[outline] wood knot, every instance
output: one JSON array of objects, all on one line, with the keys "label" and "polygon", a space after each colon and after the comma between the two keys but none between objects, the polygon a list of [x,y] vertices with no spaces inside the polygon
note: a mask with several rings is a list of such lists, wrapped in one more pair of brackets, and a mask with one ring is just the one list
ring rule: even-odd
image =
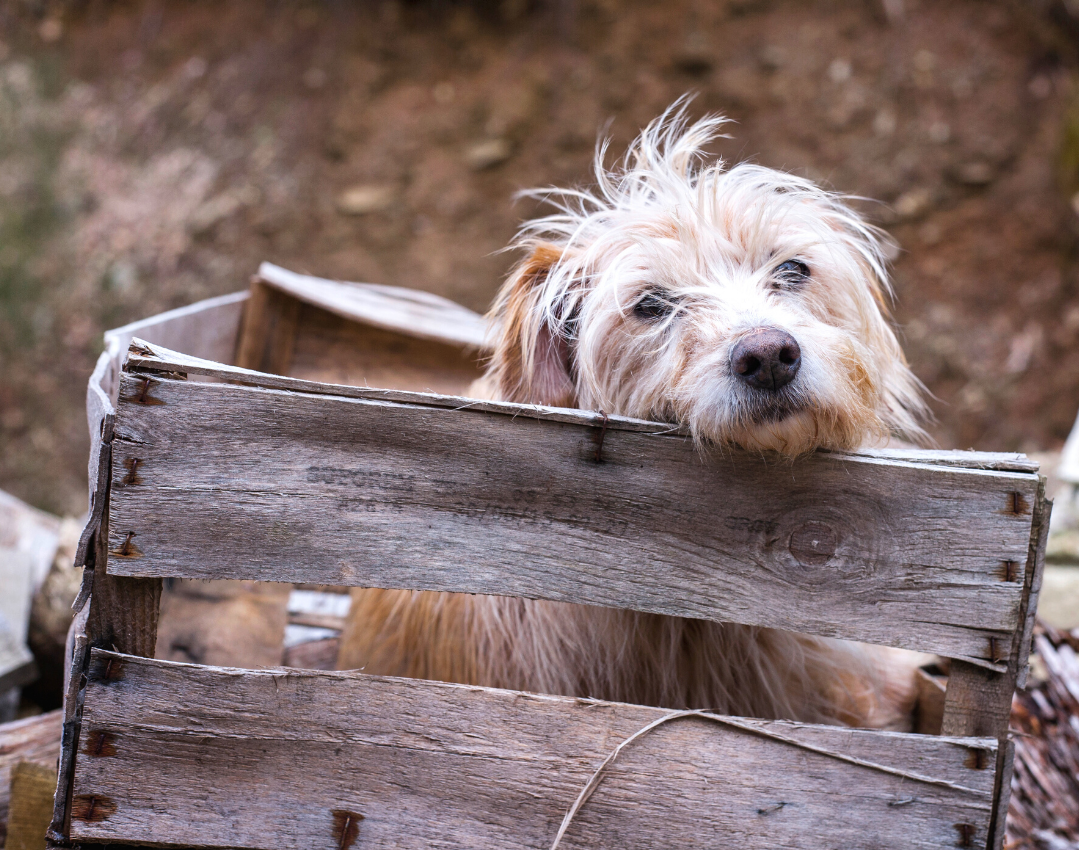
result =
[{"label": "wood knot", "polygon": [[334,834],[337,850],[348,850],[353,844],[358,836],[359,830],[359,822],[364,820],[364,815],[346,810],[332,810]]},{"label": "wood knot", "polygon": [[72,800],[71,811],[71,818],[92,823],[104,821],[117,811],[117,804],[106,796],[96,795],[78,795]]},{"label": "wood knot", "polygon": [[796,528],[791,534],[789,548],[791,554],[802,566],[821,566],[827,563],[836,553],[839,541],[838,535],[834,528],[825,523],[817,521],[807,521]]}]

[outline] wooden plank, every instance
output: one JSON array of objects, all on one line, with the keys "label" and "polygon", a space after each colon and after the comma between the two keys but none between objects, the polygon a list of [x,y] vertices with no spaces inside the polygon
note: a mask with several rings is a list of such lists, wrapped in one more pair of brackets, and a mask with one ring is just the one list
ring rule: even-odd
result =
[{"label": "wooden plank", "polygon": [[997,781],[989,847],[998,850],[1003,846],[1014,758],[1014,745],[1007,739],[1011,705],[1016,687],[1024,683],[1042,578],[1052,503],[1045,495],[1045,476],[1040,476],[1034,500],[1032,524],[1024,570],[1024,595],[1020,612],[1020,626],[1013,635],[1012,655],[1006,671],[995,673],[958,661],[953,661],[946,693],[941,732],[947,735],[994,735],[1002,741],[997,766]]},{"label": "wooden plank", "polygon": [[953,662],[950,670],[941,729],[945,735],[992,735],[1003,739],[1007,734],[1012,698],[1017,684],[1025,675],[1044,563],[1044,555],[1052,503],[1045,497],[1045,477],[1040,478],[1033,502],[1033,518],[1022,575],[1023,593],[1017,626],[1011,637],[1010,663],[1005,671],[994,672],[960,661]]},{"label": "wooden plank", "polygon": [[[114,360],[106,352],[100,358],[88,385],[87,412],[91,441],[91,467],[89,471],[90,514],[77,548],[76,566],[84,566],[83,587],[74,606],[78,615],[69,635],[70,669],[65,671],[64,726],[52,820],[48,832],[50,843],[64,842],[67,837],[71,782],[77,755],[75,749],[80,728],[83,675],[91,646],[107,646],[128,653],[153,656],[162,579],[157,577],[145,578],[115,577],[107,574],[109,497],[111,476],[114,412],[107,383]],[[89,599],[90,611],[82,612]]]},{"label": "wooden plank", "polygon": [[413,405],[504,413],[513,416],[584,425],[622,431],[639,431],[684,436],[688,433],[672,425],[575,409],[557,408],[538,405],[526,405],[423,392],[332,384],[273,374],[218,363],[176,352],[140,339],[134,339],[124,367],[131,374],[182,372],[192,377],[201,376],[241,385],[286,390],[299,393],[394,402]]},{"label": "wooden plank", "polygon": [[305,303],[300,309],[292,361],[288,373],[294,377],[322,382],[368,387],[377,387],[455,395],[467,395],[470,385],[483,374],[475,353],[464,349],[459,345],[419,338],[404,332],[387,330],[347,319]]},{"label": "wooden plank", "polygon": [[240,367],[278,374],[286,374],[290,367],[300,305],[296,299],[256,280],[251,283],[250,296],[245,306],[236,348],[235,361]]},{"label": "wooden plank", "polygon": [[11,809],[8,823],[5,850],[46,850],[46,832],[51,814],[56,775],[55,767],[31,762],[20,762],[12,769],[11,798]]},{"label": "wooden plank", "polygon": [[31,762],[21,762],[12,770],[11,799],[11,814],[9,819],[5,850],[44,850],[46,833],[52,809],[52,796],[56,776],[54,768]]},{"label": "wooden plank", "polygon": [[105,332],[106,352],[116,358],[117,371],[128,350],[132,338],[136,337],[198,357],[224,363],[231,362],[235,351],[242,313],[249,294],[247,290],[208,299]]},{"label": "wooden plank", "polygon": [[1007,453],[952,450],[936,450],[891,448],[862,449],[855,454],[900,460],[916,459],[920,463],[975,469],[1026,472],[1036,472],[1040,469],[1038,462],[1030,459],[1022,453]]},{"label": "wooden plank", "polygon": [[[476,409],[457,410],[126,375],[115,452],[110,571],[118,575],[230,578],[487,593],[559,600],[767,626],[967,657],[1003,669],[1017,628],[1023,585],[1006,577],[1005,562],[1022,563],[1028,546],[1036,477],[1031,474],[949,468],[869,457],[816,455],[777,464],[733,451],[708,460],[684,439],[614,429],[604,433],[601,463],[595,460],[602,429],[559,421],[542,421]],[[137,460],[138,475],[129,483],[125,476]]]},{"label": "wooden plank", "polygon": [[[621,741],[666,713],[661,709],[355,674],[276,670],[255,672],[144,660],[94,650],[86,696],[71,835],[77,840],[181,844],[194,847],[339,848],[344,818],[353,818],[355,847],[549,848],[565,812],[603,758]],[[561,847],[617,848],[711,846],[789,848],[955,847],[963,824],[975,846],[986,841],[993,783],[992,765],[997,744],[993,739],[950,739],[731,718],[723,725],[690,718],[663,725],[626,748],[574,820]],[[853,765],[851,757],[880,767]]]},{"label": "wooden plank", "polygon": [[477,349],[484,348],[486,324],[482,316],[449,300],[428,292],[393,286],[332,281],[294,273],[266,262],[260,264],[257,279],[295,298],[351,320],[420,338],[446,343],[456,347],[465,346]]},{"label": "wooden plank", "polygon": [[59,756],[63,716],[61,709],[48,713],[0,725],[0,824],[7,822],[8,818],[12,769],[18,762],[29,762],[47,766],[52,772],[52,782],[55,787],[56,764]]},{"label": "wooden plank", "polygon": [[115,413],[111,398],[119,389],[119,348],[114,340],[111,348],[100,355],[87,386],[87,419],[91,446],[88,473],[89,499],[89,515],[76,549],[75,567],[84,567],[82,589],[74,604],[76,616],[69,633],[67,653],[70,665],[65,669],[63,709],[63,731],[52,820],[47,833],[49,846],[64,845],[67,840],[69,802],[79,729],[83,673],[89,657],[89,638],[87,632],[88,612],[85,607],[95,578],[94,569],[99,555],[105,556],[107,541],[101,532],[106,510],[111,462],[111,446]]}]

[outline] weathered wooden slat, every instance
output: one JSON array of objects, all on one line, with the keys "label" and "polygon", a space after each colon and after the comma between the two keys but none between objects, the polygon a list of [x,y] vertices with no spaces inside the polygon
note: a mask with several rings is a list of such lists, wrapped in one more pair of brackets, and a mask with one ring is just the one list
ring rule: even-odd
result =
[{"label": "weathered wooden slat", "polygon": [[24,761],[47,766],[52,770],[54,784],[56,766],[59,753],[63,718],[60,709],[49,713],[0,725],[0,825],[7,821],[9,808],[11,771],[16,764]]},{"label": "weathered wooden slat", "polygon": [[1007,735],[1011,702],[1017,684],[1025,674],[1044,562],[1044,556],[1051,506],[1044,493],[1045,479],[1041,477],[1033,501],[1033,516],[1027,554],[1023,566],[1024,595],[1016,629],[1010,637],[1012,645],[1008,668],[1000,672],[990,671],[959,661],[952,664],[948,682],[941,731],[948,735],[993,735],[1002,738]]},{"label": "weathered wooden slat", "polygon": [[235,361],[238,366],[276,374],[287,374],[291,362],[300,304],[296,299],[255,279],[251,284],[250,296],[244,306],[243,316],[236,346]]},{"label": "weathered wooden slat", "polygon": [[935,450],[895,448],[862,449],[856,454],[899,460],[915,459],[920,463],[975,469],[1026,472],[1036,472],[1040,469],[1038,462],[1030,459],[1022,453],[983,452],[956,450]]},{"label": "weathered wooden slat", "polygon": [[616,416],[605,417],[596,412],[536,405],[525,405],[424,392],[327,383],[268,373],[214,362],[173,351],[136,338],[132,343],[125,367],[128,371],[156,373],[178,371],[193,376],[203,376],[242,385],[285,390],[306,394],[394,402],[413,405],[503,413],[514,416],[602,427],[608,430],[642,431],[687,436],[681,429],[667,424]]},{"label": "weathered wooden slat", "polygon": [[948,468],[872,457],[819,455],[773,464],[733,451],[707,460],[684,439],[584,425],[511,416],[485,409],[457,410],[125,375],[115,444],[110,569],[118,575],[232,578],[489,593],[553,599],[768,626],[918,649],[1004,667],[1019,620],[1023,586],[1006,564],[1026,561],[1036,480],[1033,474]]},{"label": "weathered wooden slat", "polygon": [[[604,416],[593,411],[518,404],[427,392],[332,383],[299,375],[287,376],[265,373],[212,361],[136,338],[125,363],[130,371],[168,372],[177,371],[219,379],[245,385],[288,390],[309,394],[371,399],[437,407],[465,408],[600,427],[610,430],[638,431],[688,437],[688,430],[669,424],[616,416]],[[972,469],[1036,473],[1039,465],[1022,454],[897,448],[868,448],[853,452],[821,452],[838,458],[850,456]]]},{"label": "weathered wooden slat", "polygon": [[994,795],[995,802],[989,846],[994,850],[1000,850],[1003,844],[1013,768],[1014,746],[1007,740],[1011,705],[1016,686],[1024,683],[1042,577],[1052,502],[1045,497],[1045,476],[1041,476],[1034,498],[1032,524],[1023,575],[1024,593],[1018,627],[1013,634],[1011,658],[1005,672],[991,672],[960,661],[953,661],[946,693],[941,732],[947,735],[994,735],[1002,741],[996,768],[997,784]]},{"label": "weathered wooden slat", "polygon": [[295,273],[266,262],[260,264],[257,279],[299,300],[316,306],[357,322],[457,346],[484,347],[486,326],[482,316],[456,303],[429,292],[385,285],[332,281]]},{"label": "weathered wooden slat", "polygon": [[[619,742],[666,713],[659,709],[353,674],[277,670],[256,672],[154,661],[95,651],[89,675],[75,788],[72,834],[75,840],[314,850],[347,847],[548,848],[572,801],[601,761]],[[561,847],[663,847],[816,848],[953,848],[965,834],[973,846],[984,846],[987,836],[997,743],[991,739],[950,739],[739,719],[726,726],[688,718],[659,727],[625,749],[570,827]],[[844,758],[870,762],[879,768],[859,766]]]},{"label": "weathered wooden slat", "polygon": [[291,363],[286,374],[308,380],[363,387],[378,387],[453,395],[467,395],[470,386],[482,373],[476,352],[461,345],[415,337],[403,331],[393,331],[349,320],[309,304],[302,304],[299,314]]},{"label": "weathered wooden slat", "polygon": [[[106,352],[114,358],[117,371],[134,336],[167,347],[181,350],[191,355],[223,363],[232,362],[242,313],[249,294],[247,290],[204,300],[105,332]],[[106,390],[116,388],[110,382]]]}]

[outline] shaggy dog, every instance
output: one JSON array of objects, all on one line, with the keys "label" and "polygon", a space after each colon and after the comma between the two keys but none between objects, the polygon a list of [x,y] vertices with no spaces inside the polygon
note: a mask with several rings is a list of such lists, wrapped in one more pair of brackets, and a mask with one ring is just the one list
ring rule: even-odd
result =
[{"label": "shaggy dog", "polygon": [[[597,150],[595,191],[544,191],[560,212],[525,225],[515,244],[528,255],[504,284],[491,313],[494,347],[487,373],[472,389],[477,396],[518,402],[590,409],[686,425],[702,448],[722,445],[793,457],[817,448],[850,449],[898,436],[918,440],[924,410],[919,390],[887,318],[886,238],[836,196],[801,178],[754,165],[703,164],[703,148],[717,136],[724,119],[711,116],[689,126],[682,103],[644,129],[617,170],[604,169],[605,144]],[[367,589],[354,592],[352,616],[343,638],[339,666],[376,673],[760,717],[899,728],[907,722],[913,696],[912,661],[883,649],[766,629],[554,602],[486,596]]]}]

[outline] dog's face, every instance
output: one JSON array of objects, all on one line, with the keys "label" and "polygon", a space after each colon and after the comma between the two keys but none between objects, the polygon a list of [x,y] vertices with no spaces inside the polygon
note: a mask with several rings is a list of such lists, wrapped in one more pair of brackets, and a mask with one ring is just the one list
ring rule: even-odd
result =
[{"label": "dog's face", "polygon": [[687,424],[697,440],[793,455],[818,447],[851,448],[898,434],[917,439],[922,408],[918,383],[909,370],[885,312],[887,285],[880,235],[836,197],[799,178],[753,165],[696,167],[701,147],[715,135],[720,119],[707,119],[687,128],[678,113],[653,123],[632,146],[622,170],[611,174],[598,167],[598,193],[562,193],[562,213],[526,225],[520,242],[531,253],[505,284],[493,312],[497,334],[489,375],[502,399],[575,407]]}]

